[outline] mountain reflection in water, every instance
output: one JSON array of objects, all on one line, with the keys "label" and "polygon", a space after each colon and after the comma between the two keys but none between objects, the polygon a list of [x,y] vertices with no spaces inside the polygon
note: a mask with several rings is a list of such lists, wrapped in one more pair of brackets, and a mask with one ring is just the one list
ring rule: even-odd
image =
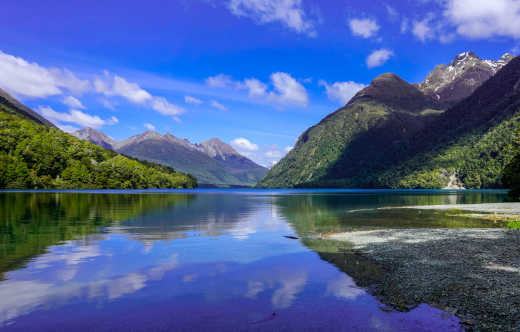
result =
[{"label": "mountain reflection in water", "polygon": [[[381,303],[361,288],[370,284],[370,275],[378,272],[367,264],[352,262],[353,270],[338,268],[337,259],[348,244],[318,240],[315,235],[326,232],[363,227],[483,227],[483,222],[457,217],[440,217],[434,213],[418,215],[418,211],[353,213],[348,210],[371,209],[383,206],[392,206],[501,201],[506,196],[500,192],[396,192],[200,190],[180,192],[54,192],[42,193],[4,192],[0,196],[0,331],[51,331],[65,329],[88,330],[163,330],[178,329],[223,330],[323,329],[338,330],[459,330],[458,319],[424,304],[407,313],[383,311]],[[292,234],[301,238],[294,241],[283,236]]]}]

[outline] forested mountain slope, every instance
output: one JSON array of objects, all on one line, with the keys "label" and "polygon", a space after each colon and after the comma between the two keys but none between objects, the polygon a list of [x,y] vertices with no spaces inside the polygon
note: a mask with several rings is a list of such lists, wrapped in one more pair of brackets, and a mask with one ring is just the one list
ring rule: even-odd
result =
[{"label": "forested mountain slope", "polygon": [[[501,178],[504,167],[512,158],[511,145],[519,121],[520,85],[520,58],[515,58],[477,89],[468,97],[446,111],[438,110],[444,105],[434,98],[411,89],[404,83],[387,74],[385,79],[376,78],[369,87],[361,91],[344,107],[328,116],[317,125],[309,129],[301,135],[294,149],[269,172],[259,185],[266,187],[345,187],[442,188],[454,181],[470,188],[493,188],[502,186]],[[374,90],[378,93],[366,93]]]}]

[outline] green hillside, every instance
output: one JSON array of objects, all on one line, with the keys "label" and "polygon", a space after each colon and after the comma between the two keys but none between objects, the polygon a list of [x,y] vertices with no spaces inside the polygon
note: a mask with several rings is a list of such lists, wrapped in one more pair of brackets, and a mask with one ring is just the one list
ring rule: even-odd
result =
[{"label": "green hillside", "polygon": [[135,160],[102,148],[63,132],[55,128],[38,123],[18,111],[7,104],[0,104],[0,188],[7,189],[35,189],[39,188],[82,189],[105,189],[178,188],[191,188],[197,186],[197,182],[192,176],[175,172],[172,168]]},{"label": "green hillside", "polygon": [[[381,152],[391,148],[393,144],[408,138],[422,129],[440,115],[443,110],[433,109],[436,105],[416,88],[392,74],[385,74],[376,78],[369,87],[363,90],[346,105],[328,116],[316,125],[310,128],[301,135],[292,151],[275,166],[259,184],[265,187],[284,187],[341,186],[350,187],[357,186],[357,176],[362,175],[366,169],[382,163]],[[352,178],[350,174],[356,174],[356,178]]]}]

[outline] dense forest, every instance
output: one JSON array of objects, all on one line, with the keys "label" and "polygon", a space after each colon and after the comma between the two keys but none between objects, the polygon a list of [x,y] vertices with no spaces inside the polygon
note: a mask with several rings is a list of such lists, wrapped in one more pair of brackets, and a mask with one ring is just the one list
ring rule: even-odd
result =
[{"label": "dense forest", "polygon": [[505,187],[510,188],[509,195],[513,200],[520,201],[520,130],[518,130],[515,139],[512,145],[512,149],[515,153],[514,157],[509,164],[505,167],[503,176],[502,181]]},{"label": "dense forest", "polygon": [[102,148],[63,132],[56,128],[40,124],[22,115],[14,109],[6,104],[0,104],[0,188],[9,189],[133,189],[160,188],[192,188],[197,186],[197,181],[193,176],[175,172],[173,168],[130,158]]}]

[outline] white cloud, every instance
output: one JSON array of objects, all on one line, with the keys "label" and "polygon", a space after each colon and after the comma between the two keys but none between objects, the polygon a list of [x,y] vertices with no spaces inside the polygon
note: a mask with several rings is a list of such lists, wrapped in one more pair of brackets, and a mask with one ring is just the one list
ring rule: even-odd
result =
[{"label": "white cloud", "polygon": [[74,94],[80,95],[90,90],[91,90],[91,84],[89,80],[82,80],[70,71],[66,69],[61,70],[59,69],[53,68],[49,70],[55,78],[57,82],[58,86],[65,88]]},{"label": "white cloud", "polygon": [[267,86],[263,83],[257,79],[253,78],[249,79],[246,79],[244,82],[245,87],[246,86],[249,91],[249,96],[252,97],[258,97],[263,96],[266,94]]},{"label": "white cloud", "polygon": [[227,107],[220,103],[214,100],[213,99],[210,103],[210,106],[219,110],[223,111],[227,111],[228,109]]},{"label": "white cloud", "polygon": [[228,5],[229,11],[239,17],[248,17],[262,24],[276,22],[280,22],[284,24],[289,28],[299,33],[306,33],[310,35],[315,35],[314,24],[307,17],[302,5],[302,0],[229,0]]},{"label": "white cloud", "polygon": [[[231,76],[223,74],[219,74],[215,76],[209,77],[205,80],[206,85],[215,88],[228,88],[238,90],[247,90],[249,99],[255,99],[267,95],[272,102],[285,105],[294,105],[307,106],[308,102],[308,98],[306,89],[290,75],[286,73],[279,72],[269,75],[273,89],[269,92],[267,84],[255,78],[248,78],[243,81],[239,81],[233,80]],[[224,110],[221,106],[217,106],[213,100],[210,105],[216,108]]]},{"label": "white cloud", "polygon": [[98,77],[94,81],[94,87],[96,92],[103,94],[106,96],[117,96],[122,97],[133,103],[142,104],[152,99],[151,94],[144,90],[140,88],[138,84],[129,82],[123,78],[117,75],[112,75],[105,71],[103,79]]},{"label": "white cloud", "polygon": [[72,133],[76,131],[80,130],[80,128],[74,126],[62,124],[58,124],[57,127],[61,130],[67,133]]},{"label": "white cloud", "polygon": [[296,81],[291,75],[281,72],[273,73],[270,77],[273,85],[276,91],[270,93],[270,98],[282,104],[291,104],[303,106],[307,106],[308,102],[308,96],[305,87]]},{"label": "white cloud", "polygon": [[181,114],[185,111],[182,107],[169,103],[165,98],[161,97],[153,97],[151,101],[151,107],[156,111],[164,115],[173,116]]},{"label": "white cloud", "polygon": [[[130,82],[123,78],[117,75],[113,75],[105,71],[103,79],[98,77],[94,80],[94,87],[95,91],[109,97],[117,96],[125,99],[133,103],[146,106],[164,115],[170,116],[176,116],[183,113],[185,111],[182,107],[169,103],[165,98],[151,95],[149,92],[141,88],[138,84]],[[179,118],[173,117],[176,122]]]},{"label": "white cloud", "polygon": [[365,38],[369,38],[373,36],[377,33],[380,28],[376,21],[371,19],[353,19],[349,21],[349,26],[351,31],[353,35],[358,36]]},{"label": "white cloud", "polygon": [[197,98],[190,96],[186,96],[184,97],[185,103],[192,104],[202,104],[203,102],[203,101]]},{"label": "white cloud", "polygon": [[380,66],[387,62],[394,54],[394,52],[390,50],[386,49],[380,49],[374,51],[367,57],[366,62],[368,68],[372,68]]},{"label": "white cloud", "polygon": [[220,88],[232,87],[236,85],[237,82],[234,82],[231,77],[231,76],[223,74],[218,74],[218,75],[206,78],[208,79],[206,79],[205,83],[211,87]]},{"label": "white cloud", "polygon": [[288,146],[281,148],[275,144],[271,145],[265,145],[259,146],[244,138],[238,138],[231,141],[230,145],[242,155],[252,160],[256,163],[265,167],[270,168],[288,153],[292,150],[293,146]]},{"label": "white cloud", "polygon": [[244,138],[236,138],[230,142],[230,145],[234,148],[239,152],[241,153],[246,152],[244,153],[252,152],[260,150],[259,149],[258,145],[251,142],[248,139]]},{"label": "white cloud", "polygon": [[145,123],[144,126],[146,128],[149,130],[153,131],[155,130],[155,126],[149,123]]},{"label": "white cloud", "polygon": [[457,33],[463,36],[474,39],[485,38],[496,36],[508,37],[517,39],[520,38],[520,0],[445,0],[444,16],[448,21],[456,27]]},{"label": "white cloud", "polygon": [[[100,117],[87,114],[78,110],[70,110],[69,113],[63,113],[54,111],[51,107],[43,107],[39,106],[38,110],[42,115],[48,119],[60,122],[73,123],[77,124],[83,127],[90,127],[96,129],[98,129],[106,125],[113,125],[119,122],[117,118],[112,116],[111,118],[105,120],[100,118]],[[62,126],[59,123],[58,126]]]},{"label": "white cloud", "polygon": [[336,82],[331,85],[322,80],[318,83],[324,86],[329,99],[335,101],[339,101],[342,105],[347,104],[350,100],[357,92],[366,87],[366,85],[361,83],[357,83],[352,81],[342,82]]},{"label": "white cloud", "polygon": [[81,102],[81,101],[76,98],[72,96],[66,96],[62,101],[62,103],[71,108],[80,109],[86,109],[86,108]]},{"label": "white cloud", "polygon": [[0,50],[0,87],[14,94],[28,97],[43,98],[54,95],[58,95],[62,94],[64,89],[68,90],[73,93],[82,93],[88,90],[90,85],[88,81],[79,79],[72,73],[66,69],[46,68],[41,66],[36,63],[31,63],[21,58],[4,53]]},{"label": "white cloud", "polygon": [[432,18],[426,18],[420,21],[414,21],[413,24],[412,28],[412,32],[417,38],[423,42],[427,41],[429,39],[433,39],[435,36],[434,30],[431,26],[431,22]]}]

